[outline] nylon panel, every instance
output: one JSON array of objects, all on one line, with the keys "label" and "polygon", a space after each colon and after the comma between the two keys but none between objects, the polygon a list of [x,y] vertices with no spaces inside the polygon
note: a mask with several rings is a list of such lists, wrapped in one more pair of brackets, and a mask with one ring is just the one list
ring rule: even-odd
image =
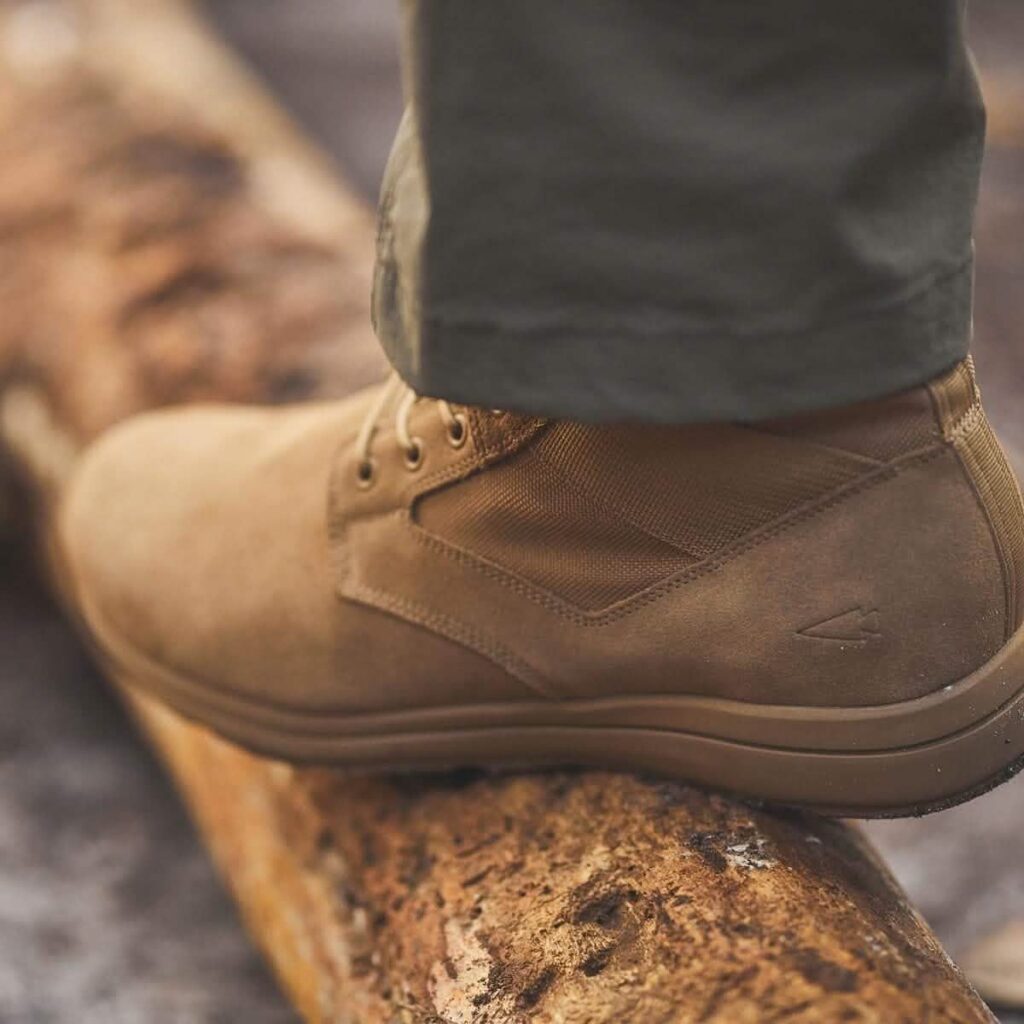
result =
[{"label": "nylon panel", "polygon": [[582,609],[601,609],[654,583],[693,561],[684,553],[607,512],[577,488],[567,486],[556,469],[528,452],[421,501],[416,514],[422,527],[462,549],[496,563]]},{"label": "nylon panel", "polygon": [[682,568],[708,558],[756,530],[874,470],[875,461],[803,441],[733,426],[659,427],[637,426],[599,427],[560,422],[547,430],[525,451],[474,476],[420,500],[415,514],[423,529],[466,552],[496,564],[583,609],[596,611],[641,591]]}]

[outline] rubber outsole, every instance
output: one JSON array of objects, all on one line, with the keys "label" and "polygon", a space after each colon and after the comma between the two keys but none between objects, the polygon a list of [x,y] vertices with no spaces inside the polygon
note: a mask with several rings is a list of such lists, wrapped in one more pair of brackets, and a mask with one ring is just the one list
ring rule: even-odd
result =
[{"label": "rubber outsole", "polygon": [[[890,807],[817,803],[770,797],[717,785],[705,779],[679,775],[675,772],[656,772],[637,766],[624,768],[610,761],[598,760],[588,763],[575,760],[542,762],[495,759],[493,763],[483,763],[480,758],[465,762],[457,760],[360,762],[345,758],[312,756],[295,753],[290,744],[286,753],[278,744],[261,742],[235,733],[228,727],[217,727],[198,715],[164,701],[186,719],[206,728],[255,755],[294,763],[338,768],[354,775],[397,775],[420,774],[439,777],[471,770],[490,775],[540,771],[617,769],[643,776],[667,779],[724,795],[759,808],[775,808],[830,817],[869,820],[885,820],[926,816],[948,810],[983,796],[1011,780],[1024,769],[1024,755],[972,788],[929,802]],[[128,694],[141,688],[123,681],[115,680]]]},{"label": "rubber outsole", "polygon": [[226,694],[170,672],[114,636],[91,614],[90,626],[120,685],[147,693],[246,748],[273,758],[379,772],[435,772],[466,767],[538,768],[593,767],[661,776],[761,802],[837,816],[862,818],[916,816],[943,810],[988,791],[1024,768],[1024,629],[994,659],[967,678],[917,700],[875,707],[825,708],[757,705],[709,698],[664,695],[422,709],[376,714],[345,714],[277,708]]}]

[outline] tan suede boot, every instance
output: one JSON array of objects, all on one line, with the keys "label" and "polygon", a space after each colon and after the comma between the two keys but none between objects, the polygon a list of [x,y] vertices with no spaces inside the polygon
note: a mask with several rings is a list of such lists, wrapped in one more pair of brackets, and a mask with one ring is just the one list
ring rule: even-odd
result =
[{"label": "tan suede boot", "polygon": [[591,764],[654,772],[760,798],[848,814],[918,813],[969,797],[1009,775],[1024,752],[1024,512],[1018,487],[984,416],[969,363],[925,388],[855,407],[753,426],[591,426],[455,408],[415,397],[394,384],[341,403],[288,410],[205,408],[151,414],[115,431],[88,456],[68,498],[63,522],[68,561],[83,614],[119,680],[153,694],[238,742],[275,756],[378,769],[481,765]]}]

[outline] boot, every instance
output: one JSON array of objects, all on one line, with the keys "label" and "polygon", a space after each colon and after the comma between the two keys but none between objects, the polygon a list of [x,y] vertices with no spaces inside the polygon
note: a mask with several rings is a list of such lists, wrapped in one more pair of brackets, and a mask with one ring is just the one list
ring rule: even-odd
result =
[{"label": "boot", "polygon": [[862,405],[772,422],[665,427],[548,421],[417,398],[397,381],[342,402],[291,409],[198,408],[149,414],[112,432],[85,458],[62,511],[64,547],[78,605],[116,677],[246,746],[275,757],[381,770],[476,766],[596,765],[659,774],[765,800],[852,816],[918,814],[964,800],[1009,777],[1024,755],[1024,510],[1016,481],[987,422],[969,361],[925,387]]}]

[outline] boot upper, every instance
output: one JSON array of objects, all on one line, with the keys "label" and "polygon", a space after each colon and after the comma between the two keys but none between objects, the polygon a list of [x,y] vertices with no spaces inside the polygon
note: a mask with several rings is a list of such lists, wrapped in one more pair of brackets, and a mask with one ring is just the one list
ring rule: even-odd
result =
[{"label": "boot upper", "polygon": [[1024,517],[1018,488],[984,418],[970,368],[966,364],[932,385],[874,403],[771,423],[672,427],[576,424],[464,409],[465,434],[454,435],[431,401],[406,408],[412,454],[384,408],[368,464],[356,441],[375,396],[297,410],[204,409],[153,414],[114,432],[89,455],[66,503],[63,533],[86,617],[100,637],[116,637],[153,663],[225,694],[288,709],[358,712],[459,703],[683,693],[770,704],[848,706],[892,703],[933,692],[967,675],[996,654],[1020,622]]}]

